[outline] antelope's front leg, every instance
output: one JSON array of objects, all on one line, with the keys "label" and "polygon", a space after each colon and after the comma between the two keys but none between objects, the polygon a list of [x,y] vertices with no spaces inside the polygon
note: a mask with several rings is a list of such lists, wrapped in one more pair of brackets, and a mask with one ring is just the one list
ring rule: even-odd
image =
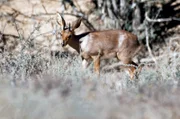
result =
[{"label": "antelope's front leg", "polygon": [[89,66],[89,62],[85,59],[83,59],[82,64],[83,69],[85,69]]},{"label": "antelope's front leg", "polygon": [[94,65],[94,70],[99,76],[100,74],[100,56],[93,56],[92,59],[93,57]]}]

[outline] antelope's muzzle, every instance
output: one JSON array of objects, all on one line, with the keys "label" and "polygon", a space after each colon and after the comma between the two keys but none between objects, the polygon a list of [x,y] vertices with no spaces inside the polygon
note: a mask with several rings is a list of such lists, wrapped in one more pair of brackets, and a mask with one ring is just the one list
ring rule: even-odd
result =
[{"label": "antelope's muzzle", "polygon": [[67,41],[63,41],[61,44],[63,48],[64,47],[67,45]]},{"label": "antelope's muzzle", "polygon": [[63,48],[66,44],[64,42],[61,43],[61,44]]}]

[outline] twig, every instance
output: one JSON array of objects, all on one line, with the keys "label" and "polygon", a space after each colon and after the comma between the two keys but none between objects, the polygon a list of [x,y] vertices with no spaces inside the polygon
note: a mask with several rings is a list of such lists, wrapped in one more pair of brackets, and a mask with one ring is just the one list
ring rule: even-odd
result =
[{"label": "twig", "polygon": [[[161,56],[153,57],[157,60],[161,60],[161,59],[169,57],[170,58],[176,56],[180,56],[180,53],[178,52],[176,52],[172,54],[171,53],[162,55]],[[153,62],[155,61],[151,58],[144,58],[143,60],[142,58],[140,62],[143,63],[148,63]]]},{"label": "twig", "polygon": [[74,0],[75,4],[76,2],[76,7],[79,8],[80,12],[84,14],[80,6],[77,1],[78,0]]},{"label": "twig", "polygon": [[48,32],[41,33],[33,37],[32,39],[34,39],[41,36],[47,34],[51,34],[49,33],[54,34],[59,30],[52,30],[50,31],[46,31]]},{"label": "twig", "polygon": [[4,33],[3,34],[6,38],[6,36],[9,37],[18,38],[20,37],[12,34],[4,34]]},{"label": "twig", "polygon": [[169,18],[165,18],[153,19],[149,18],[148,13],[150,12],[146,12],[145,15],[146,20],[149,22],[167,22],[175,20],[176,21],[180,21],[180,18],[173,17]]},{"label": "twig", "polygon": [[44,4],[44,2],[45,1],[41,0],[41,4],[43,8],[47,15],[48,12]]},{"label": "twig", "polygon": [[104,70],[109,70],[114,69],[121,66],[128,67],[133,67],[137,69],[139,68],[139,67],[132,64],[125,64],[121,62],[117,62],[119,63],[113,63],[113,64],[109,66],[105,66],[101,69]]},{"label": "twig", "polygon": [[13,18],[14,25],[16,30],[17,30],[18,35],[21,41],[24,39],[24,38],[20,32],[20,31],[17,24],[15,19]]},{"label": "twig", "polygon": [[2,29],[2,31],[0,31],[3,35],[7,24],[7,22],[6,22]]},{"label": "twig", "polygon": [[152,51],[149,45],[149,37],[148,28],[146,26],[145,30],[146,36],[146,45],[148,49],[149,54],[152,58],[156,65],[157,67],[157,62],[152,53]]}]

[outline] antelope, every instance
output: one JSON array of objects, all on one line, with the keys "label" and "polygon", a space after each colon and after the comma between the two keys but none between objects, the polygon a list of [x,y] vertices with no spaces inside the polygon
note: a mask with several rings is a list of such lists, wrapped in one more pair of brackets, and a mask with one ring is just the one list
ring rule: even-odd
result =
[{"label": "antelope", "polygon": [[100,60],[103,59],[108,59],[115,57],[119,59],[123,64],[125,64],[131,79],[133,79],[135,75],[136,69],[138,65],[134,62],[132,60],[133,57],[138,53],[141,48],[141,46],[136,35],[124,30],[113,30],[95,31],[91,31],[87,32],[77,35],[75,33],[75,29],[76,29],[80,26],[82,19],[83,18],[80,18],[72,25],[67,26],[66,22],[63,17],[62,15],[58,14],[58,17],[62,19],[60,23],[57,18],[57,22],[62,28],[61,34],[62,42],[61,44],[63,48],[67,45],[71,46],[73,48],[81,55],[82,59],[82,64],[83,68],[87,68],[91,61],[93,60],[94,66],[94,72],[96,72],[99,76],[100,74]]}]

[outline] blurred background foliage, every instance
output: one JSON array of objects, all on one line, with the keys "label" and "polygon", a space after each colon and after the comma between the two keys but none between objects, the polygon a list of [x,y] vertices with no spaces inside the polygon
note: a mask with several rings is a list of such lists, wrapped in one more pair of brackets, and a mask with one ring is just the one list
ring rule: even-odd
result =
[{"label": "blurred background foliage", "polygon": [[28,0],[24,1],[20,0],[0,0],[0,18],[1,22],[0,31],[1,36],[0,45],[0,52],[8,51],[13,53],[10,54],[18,54],[23,50],[25,52],[37,54],[37,53],[42,52],[47,55],[53,55],[51,54],[60,55],[65,55],[59,52],[69,51],[74,53],[73,49],[70,48],[64,49],[60,46],[60,38],[59,34],[60,30],[56,22],[56,13],[58,12],[65,16],[68,23],[71,23],[80,17],[84,18],[83,23],[76,33],[81,33],[86,31],[90,31],[112,29],[123,29],[132,32],[138,36],[140,42],[146,46],[141,55],[144,58],[150,56],[150,51],[154,56],[162,55],[163,51],[166,46],[170,46],[172,50],[177,50],[179,46],[179,42],[180,24],[180,2],[177,0],[161,0],[157,1],[139,0],[74,0]]}]

